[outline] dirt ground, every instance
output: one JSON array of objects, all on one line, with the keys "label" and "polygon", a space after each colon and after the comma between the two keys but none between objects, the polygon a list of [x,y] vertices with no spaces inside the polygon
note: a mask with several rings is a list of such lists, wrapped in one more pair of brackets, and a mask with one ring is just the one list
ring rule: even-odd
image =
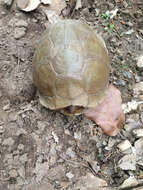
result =
[{"label": "dirt ground", "polygon": [[[57,111],[52,111],[45,108],[40,105],[32,79],[32,58],[39,39],[48,22],[43,10],[44,5],[39,6],[36,10],[26,13],[17,9],[15,5],[11,7],[7,6],[4,1],[0,1],[0,190],[29,190],[36,189],[45,190],[64,189],[71,190],[83,189],[76,186],[82,177],[90,173],[105,180],[112,189],[121,185],[128,177],[133,175],[137,180],[143,180],[143,165],[136,165],[136,169],[129,169],[125,170],[119,167],[119,161],[124,154],[117,148],[117,144],[128,139],[133,147],[137,137],[129,130],[124,129],[115,137],[106,136],[96,124],[81,115],[77,116],[68,117]],[[98,31],[103,37],[107,46],[111,60],[111,66],[110,81],[121,90],[123,103],[131,102],[131,100],[140,98],[134,96],[133,87],[137,82],[143,81],[143,69],[137,68],[137,58],[143,54],[143,0],[112,0],[104,1],[96,0],[94,1],[86,0],[82,2],[82,7],[77,10],[67,0],[67,7],[61,12],[64,19],[68,18],[79,19],[89,24],[93,29]],[[126,126],[130,126],[133,122],[136,127],[143,128],[143,105],[142,108],[134,110],[126,114]],[[118,9],[117,15],[112,19],[108,19],[107,10],[114,10]]]}]

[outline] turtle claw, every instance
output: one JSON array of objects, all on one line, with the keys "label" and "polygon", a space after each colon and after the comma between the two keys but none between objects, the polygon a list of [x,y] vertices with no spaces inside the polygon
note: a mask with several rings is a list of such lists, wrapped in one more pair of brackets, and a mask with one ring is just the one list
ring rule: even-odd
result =
[{"label": "turtle claw", "polygon": [[92,120],[96,122],[102,129],[106,134],[110,136],[116,136],[123,126],[125,122],[125,115],[123,112],[122,107],[122,103],[121,94],[120,92],[114,85],[110,84],[108,89],[107,89],[104,101],[95,108],[90,108],[85,111],[84,114],[87,118]]}]

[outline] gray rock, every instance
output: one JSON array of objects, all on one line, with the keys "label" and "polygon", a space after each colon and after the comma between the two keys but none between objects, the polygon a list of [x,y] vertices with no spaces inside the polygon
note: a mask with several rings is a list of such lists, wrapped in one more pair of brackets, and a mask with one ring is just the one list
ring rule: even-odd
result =
[{"label": "gray rock", "polygon": [[140,115],[141,122],[143,123],[143,111]]},{"label": "gray rock", "polygon": [[143,156],[143,138],[138,139],[136,142],[135,140],[135,145],[134,145],[136,150],[136,154],[139,158],[139,156]]},{"label": "gray rock", "polygon": [[137,66],[140,68],[143,68],[143,55],[139,57],[137,62]]},{"label": "gray rock", "polygon": [[[102,189],[106,188],[106,190],[107,190],[111,189],[107,187],[107,185],[106,181],[103,180],[97,177],[90,173],[86,174],[88,175],[82,177],[77,181],[72,188],[72,190],[80,190],[78,189],[83,190],[99,190],[101,187],[101,190],[103,186],[104,188]],[[68,190],[70,190],[69,188]]]},{"label": "gray rock", "polygon": [[24,20],[18,20],[15,24],[16,27],[25,27],[25,29],[28,25],[28,23]]},{"label": "gray rock", "polygon": [[36,165],[35,170],[34,168],[34,172],[36,176],[36,182],[38,182],[38,183],[42,181],[40,180],[42,180],[44,176],[46,176],[47,173],[49,173],[49,166],[48,162],[41,163],[37,162]]},{"label": "gray rock", "polygon": [[136,170],[136,158],[134,154],[130,154],[126,155],[119,160],[118,165],[122,170]]},{"label": "gray rock", "polygon": [[125,140],[123,141],[116,146],[122,151],[122,152],[132,147],[132,146],[129,140]]},{"label": "gray rock", "polygon": [[3,0],[3,3],[7,6],[11,6],[13,2],[13,0]]},{"label": "gray rock", "polygon": [[9,173],[10,177],[15,178],[18,176],[17,170],[13,169],[9,171]]},{"label": "gray rock", "polygon": [[140,83],[136,83],[133,88],[134,92],[134,94],[138,96],[138,95],[143,94],[143,82],[138,82]]},{"label": "gray rock", "polygon": [[6,139],[5,139],[2,144],[6,146],[12,146],[14,144],[14,140],[10,137]]},{"label": "gray rock", "polygon": [[133,132],[134,135],[139,138],[139,137],[143,137],[143,128],[137,128],[139,129],[134,129]]},{"label": "gray rock", "polygon": [[47,177],[51,180],[61,180],[61,178],[65,177],[65,167],[61,165],[59,165],[55,167],[50,169],[49,171],[48,169],[48,173]]},{"label": "gray rock", "polygon": [[19,176],[23,178],[24,180],[25,176],[25,169],[23,165],[21,165],[21,166],[18,170],[18,172]]},{"label": "gray rock", "polygon": [[0,126],[0,133],[4,133],[5,129],[4,130],[4,126]]},{"label": "gray rock", "polygon": [[19,159],[22,164],[25,164],[28,160],[27,153],[23,154],[23,155],[19,157]]},{"label": "gray rock", "polygon": [[67,174],[66,172],[66,177],[70,179],[71,179],[75,176],[70,172],[68,172]]},{"label": "gray rock", "polygon": [[26,28],[25,27],[21,27],[21,28],[16,27],[14,33],[14,37],[15,39],[19,39],[23,37],[26,33]]},{"label": "gray rock", "polygon": [[138,183],[137,179],[135,177],[131,177],[130,175],[130,177],[126,179],[120,187],[121,189],[124,188],[136,186]]},{"label": "gray rock", "polygon": [[123,71],[123,76],[129,79],[131,79],[133,77],[131,72]]},{"label": "gray rock", "polygon": [[119,79],[114,83],[117,85],[121,86],[125,86],[126,85],[126,81],[123,80],[123,79]]}]

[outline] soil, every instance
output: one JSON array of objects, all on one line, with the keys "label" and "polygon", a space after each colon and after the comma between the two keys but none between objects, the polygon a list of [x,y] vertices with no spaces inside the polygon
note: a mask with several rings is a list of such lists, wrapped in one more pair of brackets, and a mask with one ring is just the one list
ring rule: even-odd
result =
[{"label": "soil", "polygon": [[[49,188],[62,189],[71,189],[79,178],[89,172],[105,180],[109,186],[115,187],[119,187],[128,176],[131,171],[124,171],[117,166],[122,154],[116,146],[121,141],[127,139],[133,144],[135,138],[132,134],[126,133],[124,129],[115,137],[106,136],[96,124],[86,118],[82,115],[69,117],[64,115],[58,111],[48,110],[40,105],[32,79],[32,60],[34,52],[40,38],[41,34],[45,29],[48,22],[41,5],[33,12],[25,13],[17,9],[15,5],[8,7],[2,2],[0,4],[0,190],[15,189],[23,189],[20,187],[25,187],[25,189],[33,189],[35,183],[40,190],[40,185],[47,183]],[[101,33],[106,43],[111,60],[111,73],[110,82],[116,85],[120,90],[122,94],[123,102],[130,102],[133,98],[133,86],[136,82],[137,75],[142,81],[143,73],[136,65],[137,59],[143,52],[143,0],[137,0],[136,1],[130,0],[125,1],[113,0],[104,1],[106,0],[86,1],[82,2],[82,8],[76,10],[67,3],[67,7],[62,12],[64,18],[80,19],[84,22],[88,23],[91,27]],[[112,19],[108,19],[103,15],[108,11],[114,10],[118,8],[117,15]],[[137,179],[143,174],[142,166],[131,172]],[[140,112],[136,111],[126,115],[127,119],[136,115],[139,117]],[[111,141],[115,143],[111,150],[107,150],[106,148]]]}]

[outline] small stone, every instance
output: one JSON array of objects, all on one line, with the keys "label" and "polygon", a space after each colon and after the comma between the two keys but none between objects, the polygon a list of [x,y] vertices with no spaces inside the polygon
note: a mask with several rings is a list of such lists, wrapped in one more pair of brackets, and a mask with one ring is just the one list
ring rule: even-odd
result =
[{"label": "small stone", "polygon": [[138,185],[138,182],[136,178],[131,176],[127,179],[126,179],[120,187],[120,188],[124,188],[131,187]]},{"label": "small stone", "polygon": [[123,79],[119,79],[114,83],[117,85],[121,86],[125,86],[126,85],[126,81],[123,80]]},{"label": "small stone", "polygon": [[140,157],[138,156],[143,156],[143,138],[138,139],[140,140],[135,141],[135,146],[134,144],[135,147],[137,156]]},{"label": "small stone", "polygon": [[42,132],[43,131],[45,130],[46,125],[47,124],[42,121],[38,121],[37,124],[38,129]]},{"label": "small stone", "polygon": [[131,111],[136,110],[139,105],[143,103],[142,101],[138,102],[134,101],[136,100],[131,100],[133,101],[123,104],[122,103],[122,108],[124,112],[125,113],[129,113]]},{"label": "small stone", "polygon": [[71,179],[75,176],[70,172],[68,172],[67,174],[66,172],[66,177],[70,179]]},{"label": "small stone", "polygon": [[69,147],[66,152],[66,155],[70,156],[71,158],[75,158],[75,153],[72,149],[72,147]]},{"label": "small stone", "polygon": [[25,27],[21,27],[21,28],[16,27],[14,33],[14,37],[15,39],[19,39],[23,37],[26,33],[26,28]]},{"label": "small stone", "polygon": [[74,138],[80,140],[81,138],[81,132],[77,132],[79,133],[75,132],[74,134]]},{"label": "small stone", "polygon": [[122,170],[136,170],[136,158],[134,154],[130,154],[126,155],[119,160],[118,165]]},{"label": "small stone", "polygon": [[48,173],[49,173],[49,167],[48,162],[40,163],[36,162],[36,166],[34,170],[34,172],[36,175],[36,180],[37,182],[41,182],[42,178]]},{"label": "small stone", "polygon": [[24,150],[24,145],[23,144],[19,144],[18,147],[19,150]]},{"label": "small stone", "polygon": [[113,146],[114,146],[117,141],[118,140],[110,137],[108,143],[108,147],[107,145],[106,150],[111,150]]},{"label": "small stone", "polygon": [[5,130],[3,126],[0,126],[0,134],[4,133]]},{"label": "small stone", "polygon": [[13,169],[9,171],[9,174],[11,178],[16,178],[18,175],[17,171],[14,169]]},{"label": "small stone", "polygon": [[141,121],[143,124],[143,111],[140,116]]},{"label": "small stone", "polygon": [[14,140],[10,137],[6,139],[5,139],[2,144],[3,145],[8,146],[12,146],[14,144]]},{"label": "small stone", "polygon": [[14,0],[3,0],[3,3],[7,6],[11,6],[13,1]]},{"label": "small stone", "polygon": [[134,94],[138,96],[138,95],[143,94],[143,82],[138,82],[140,83],[136,83],[133,88],[134,92]]},{"label": "small stone", "polygon": [[8,104],[4,106],[3,109],[5,111],[9,110],[10,108],[10,104]]},{"label": "small stone", "polygon": [[129,132],[133,131],[132,130],[137,128],[138,127],[138,123],[134,122],[130,122],[132,123],[125,124],[124,129]]},{"label": "small stone", "polygon": [[133,78],[132,77],[132,73],[131,72],[123,71],[123,76],[129,79]]},{"label": "small stone", "polygon": [[18,20],[15,24],[16,27],[25,27],[25,29],[28,25],[28,23],[26,21],[22,20]]},{"label": "small stone", "polygon": [[135,79],[137,83],[141,82],[142,78],[142,77],[136,74],[135,75]]},{"label": "small stone", "polygon": [[143,68],[143,56],[140,56],[137,61],[137,65],[139,68]]},{"label": "small stone", "polygon": [[129,142],[131,141],[125,140],[123,141],[119,144],[117,146],[122,152],[132,147],[131,143]]},{"label": "small stone", "polygon": [[19,176],[16,178],[17,182],[17,186],[21,186],[25,184],[24,180],[20,177]]},{"label": "small stone", "polygon": [[111,189],[107,187],[107,182],[100,178],[93,175],[94,174],[88,173],[87,175],[80,178],[79,179],[75,184],[74,184],[72,189],[76,190],[80,189],[81,190],[96,190],[103,189],[100,187],[103,187],[107,190]]},{"label": "small stone", "polygon": [[19,176],[23,178],[24,180],[25,176],[25,169],[23,165],[22,164],[18,170],[18,172]]},{"label": "small stone", "polygon": [[24,134],[26,135],[28,133],[24,130],[26,129],[21,128],[17,130],[19,131],[16,132],[16,136],[18,136]]},{"label": "small stone", "polygon": [[143,129],[134,129],[133,132],[133,134],[137,137],[143,137]]},{"label": "small stone", "polygon": [[22,164],[25,164],[28,160],[27,153],[23,154],[23,155],[19,157],[19,159]]}]

